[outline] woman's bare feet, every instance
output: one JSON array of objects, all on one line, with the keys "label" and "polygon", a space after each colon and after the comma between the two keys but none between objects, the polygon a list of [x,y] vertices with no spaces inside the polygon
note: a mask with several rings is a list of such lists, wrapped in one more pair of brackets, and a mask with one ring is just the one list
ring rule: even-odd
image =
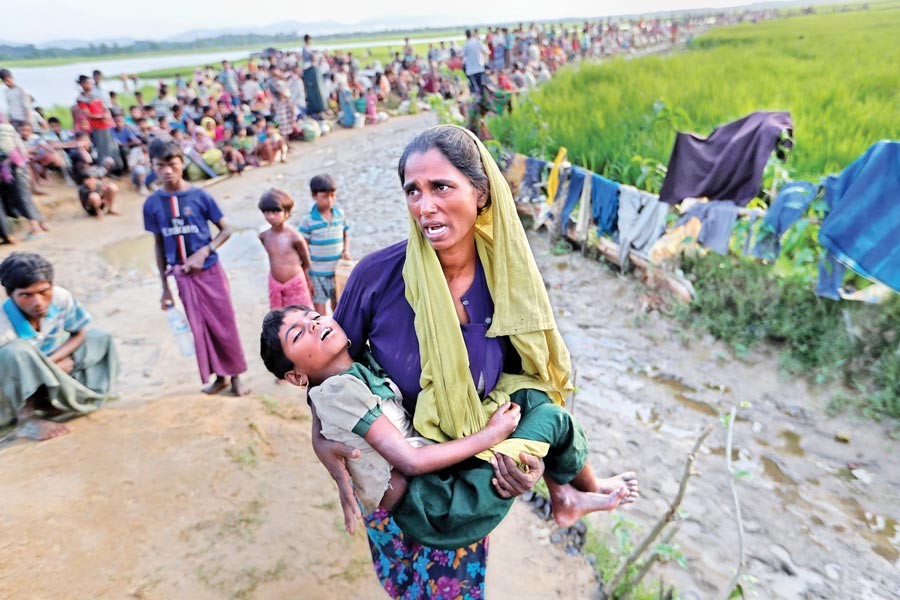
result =
[{"label": "woman's bare feet", "polygon": [[214,381],[208,385],[202,388],[202,392],[206,394],[213,395],[217,394],[224,390],[228,387],[228,381],[226,377],[220,376],[217,375]]},{"label": "woman's bare feet", "polygon": [[70,432],[65,425],[41,419],[31,417],[20,421],[15,431],[15,436],[41,441],[62,436]]},{"label": "woman's bare feet", "polygon": [[560,527],[570,527],[582,517],[591,512],[612,510],[622,503],[628,492],[628,488],[623,485],[609,493],[580,492],[570,485],[554,486],[549,486],[552,511],[556,524]]}]

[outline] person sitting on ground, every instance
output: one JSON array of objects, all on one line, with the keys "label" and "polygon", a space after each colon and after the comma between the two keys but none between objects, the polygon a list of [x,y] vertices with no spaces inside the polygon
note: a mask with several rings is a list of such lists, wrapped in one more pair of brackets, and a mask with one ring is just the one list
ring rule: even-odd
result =
[{"label": "person sitting on ground", "polygon": [[143,143],[130,149],[127,159],[129,169],[131,173],[131,178],[136,190],[142,195],[147,195],[149,192],[149,186],[153,185],[156,180],[156,175],[152,168],[147,145]]},{"label": "person sitting on ground", "polygon": [[[521,389],[495,408],[483,428],[464,437],[438,443],[420,436],[414,428],[412,417],[404,410],[400,390],[366,351],[357,362],[349,355],[350,340],[337,322],[304,306],[295,305],[270,311],[264,319],[260,341],[262,362],[278,379],[306,389],[325,438],[344,443],[360,451],[359,458],[347,462],[364,519],[380,508],[391,513],[403,532],[426,546],[451,549],[468,546],[486,537],[505,516],[515,499],[501,497],[491,491],[491,468],[465,468],[462,464],[454,474],[443,470],[473,458],[492,456],[491,450],[499,452],[509,437],[508,445],[517,444],[547,456],[548,476],[565,484],[553,483],[555,519],[562,526],[568,526],[590,512],[612,510],[622,503],[633,502],[637,494],[636,480],[631,489],[623,480],[609,493],[594,492],[600,485],[587,460],[587,438],[566,409],[551,403],[548,394],[535,389]],[[348,532],[355,530],[354,515],[345,513],[345,527]]]},{"label": "person sitting on ground", "polygon": [[72,162],[72,175],[75,182],[79,187],[78,193],[80,201],[87,214],[102,220],[104,214],[117,216],[121,213],[116,212],[114,207],[118,186],[114,183],[103,179],[107,172],[106,164],[111,164],[107,159],[102,166],[95,163],[91,150],[91,138],[85,131],[79,131],[75,138],[77,145],[71,156]]},{"label": "person sitting on ground", "polygon": [[152,106],[157,116],[169,118],[172,108],[176,101],[168,92],[168,86],[165,84],[160,84],[157,96],[152,101]]},{"label": "person sitting on ground", "polygon": [[85,329],[93,318],[66,288],[54,285],[53,266],[41,256],[33,253],[14,252],[0,263],[0,282],[9,298],[0,306],[0,426],[16,423],[16,435],[37,440],[43,440],[64,435],[69,430],[63,425],[45,419],[51,417],[84,414],[99,408],[108,397],[111,385],[118,373],[118,357],[111,335],[98,329]]},{"label": "person sitting on ground", "polygon": [[253,166],[258,166],[258,162],[256,159],[256,153],[257,139],[252,129],[245,126],[240,126],[237,131],[237,135],[234,138],[234,148],[243,156],[245,163],[249,164]]},{"label": "person sitting on ground", "polygon": [[28,151],[29,165],[35,186],[39,182],[46,185],[51,183],[47,173],[51,168],[64,174],[67,164],[62,152],[57,150],[40,136],[33,131],[31,124],[26,122],[20,125],[18,130]]},{"label": "person sitting on ground", "polygon": [[125,122],[133,127],[138,127],[140,122],[145,119],[143,108],[139,105],[135,104],[130,106],[129,107],[127,116],[125,116]]},{"label": "person sitting on ground", "polygon": [[271,227],[259,235],[260,241],[268,253],[270,267],[269,280],[269,294],[270,308],[275,309],[297,304],[312,305],[311,293],[312,285],[309,272],[311,262],[309,248],[306,242],[297,230],[287,225],[295,202],[285,191],[273,188],[264,193],[259,202],[258,207]]},{"label": "person sitting on ground", "polygon": [[127,157],[132,149],[141,145],[141,141],[134,128],[128,125],[123,114],[116,114],[114,117],[114,125],[112,132],[121,152],[123,162],[127,167],[128,163]]}]

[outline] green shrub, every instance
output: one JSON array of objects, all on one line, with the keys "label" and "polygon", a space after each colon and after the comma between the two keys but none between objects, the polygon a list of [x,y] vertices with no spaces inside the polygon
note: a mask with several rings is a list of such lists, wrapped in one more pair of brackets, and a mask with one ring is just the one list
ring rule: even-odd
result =
[{"label": "green shrub", "polygon": [[694,283],[696,292],[693,302],[676,313],[681,320],[727,341],[741,354],[761,342],[773,342],[781,351],[781,364],[788,371],[807,375],[819,383],[838,381],[854,392],[868,414],[900,417],[900,296],[895,295],[884,305],[869,305],[852,302],[836,302],[816,297],[803,279],[776,276],[772,268],[748,259],[707,254],[684,259],[684,272]]}]

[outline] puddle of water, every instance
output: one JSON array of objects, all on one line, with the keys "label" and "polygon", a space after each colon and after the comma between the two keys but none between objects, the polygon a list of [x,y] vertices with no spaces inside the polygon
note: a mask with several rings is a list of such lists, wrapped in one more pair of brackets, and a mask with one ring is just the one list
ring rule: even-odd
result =
[{"label": "puddle of water", "polygon": [[258,264],[260,268],[268,270],[266,253],[258,238],[259,232],[253,228],[236,228],[229,239],[218,251],[225,267]]},{"label": "puddle of water", "polygon": [[786,474],[782,466],[777,461],[777,460],[769,456],[763,456],[761,459],[765,475],[770,479],[780,484],[787,485],[796,486],[797,482],[793,478]]},{"label": "puddle of water", "polygon": [[707,402],[697,400],[693,399],[682,393],[676,393],[674,396],[675,400],[682,404],[684,406],[690,409],[707,415],[716,417],[719,415],[719,411]]},{"label": "puddle of water", "polygon": [[[710,450],[714,455],[724,457],[726,449],[724,446],[719,446],[717,447],[711,447]],[[732,447],[731,456],[732,461],[735,462],[740,459],[740,449],[736,447]]]},{"label": "puddle of water", "polygon": [[[131,274],[152,275],[156,273],[156,269],[153,236],[146,235],[120,241],[106,246],[102,252],[104,259],[120,274]],[[258,240],[258,234],[256,230],[251,228],[237,228],[226,243],[218,251],[223,263],[227,265],[236,265],[244,263],[256,263],[265,264],[265,252]]]},{"label": "puddle of water", "polygon": [[145,235],[134,238],[124,240],[105,246],[102,251],[102,256],[113,268],[118,273],[123,275],[135,273],[142,275],[151,275],[156,271],[153,236],[149,235]]},{"label": "puddle of water", "polygon": [[872,550],[892,564],[896,564],[900,556],[900,530],[895,519],[872,513],[868,511],[854,498],[839,498],[845,507],[860,521],[866,526],[860,532],[872,545]]},{"label": "puddle of water", "polygon": [[779,433],[779,437],[783,440],[784,444],[783,450],[789,454],[794,456],[801,457],[805,456],[805,452],[800,445],[801,437],[798,433],[790,430],[783,430]]},{"label": "puddle of water", "polygon": [[685,383],[675,375],[660,372],[652,373],[645,370],[630,370],[628,371],[650,379],[656,383],[661,385],[673,391],[673,393],[682,394],[696,392],[697,389]]}]

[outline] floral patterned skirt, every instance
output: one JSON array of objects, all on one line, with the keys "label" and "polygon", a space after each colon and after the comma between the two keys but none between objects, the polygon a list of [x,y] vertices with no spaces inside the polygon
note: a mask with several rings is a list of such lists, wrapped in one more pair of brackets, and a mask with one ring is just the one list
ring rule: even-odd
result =
[{"label": "floral patterned skirt", "polygon": [[488,542],[487,538],[465,547],[452,550],[444,550],[424,546],[405,536],[388,511],[380,508],[364,518],[377,577],[390,597],[399,600],[416,600],[422,598],[445,600],[481,600],[484,596],[484,587]]}]

